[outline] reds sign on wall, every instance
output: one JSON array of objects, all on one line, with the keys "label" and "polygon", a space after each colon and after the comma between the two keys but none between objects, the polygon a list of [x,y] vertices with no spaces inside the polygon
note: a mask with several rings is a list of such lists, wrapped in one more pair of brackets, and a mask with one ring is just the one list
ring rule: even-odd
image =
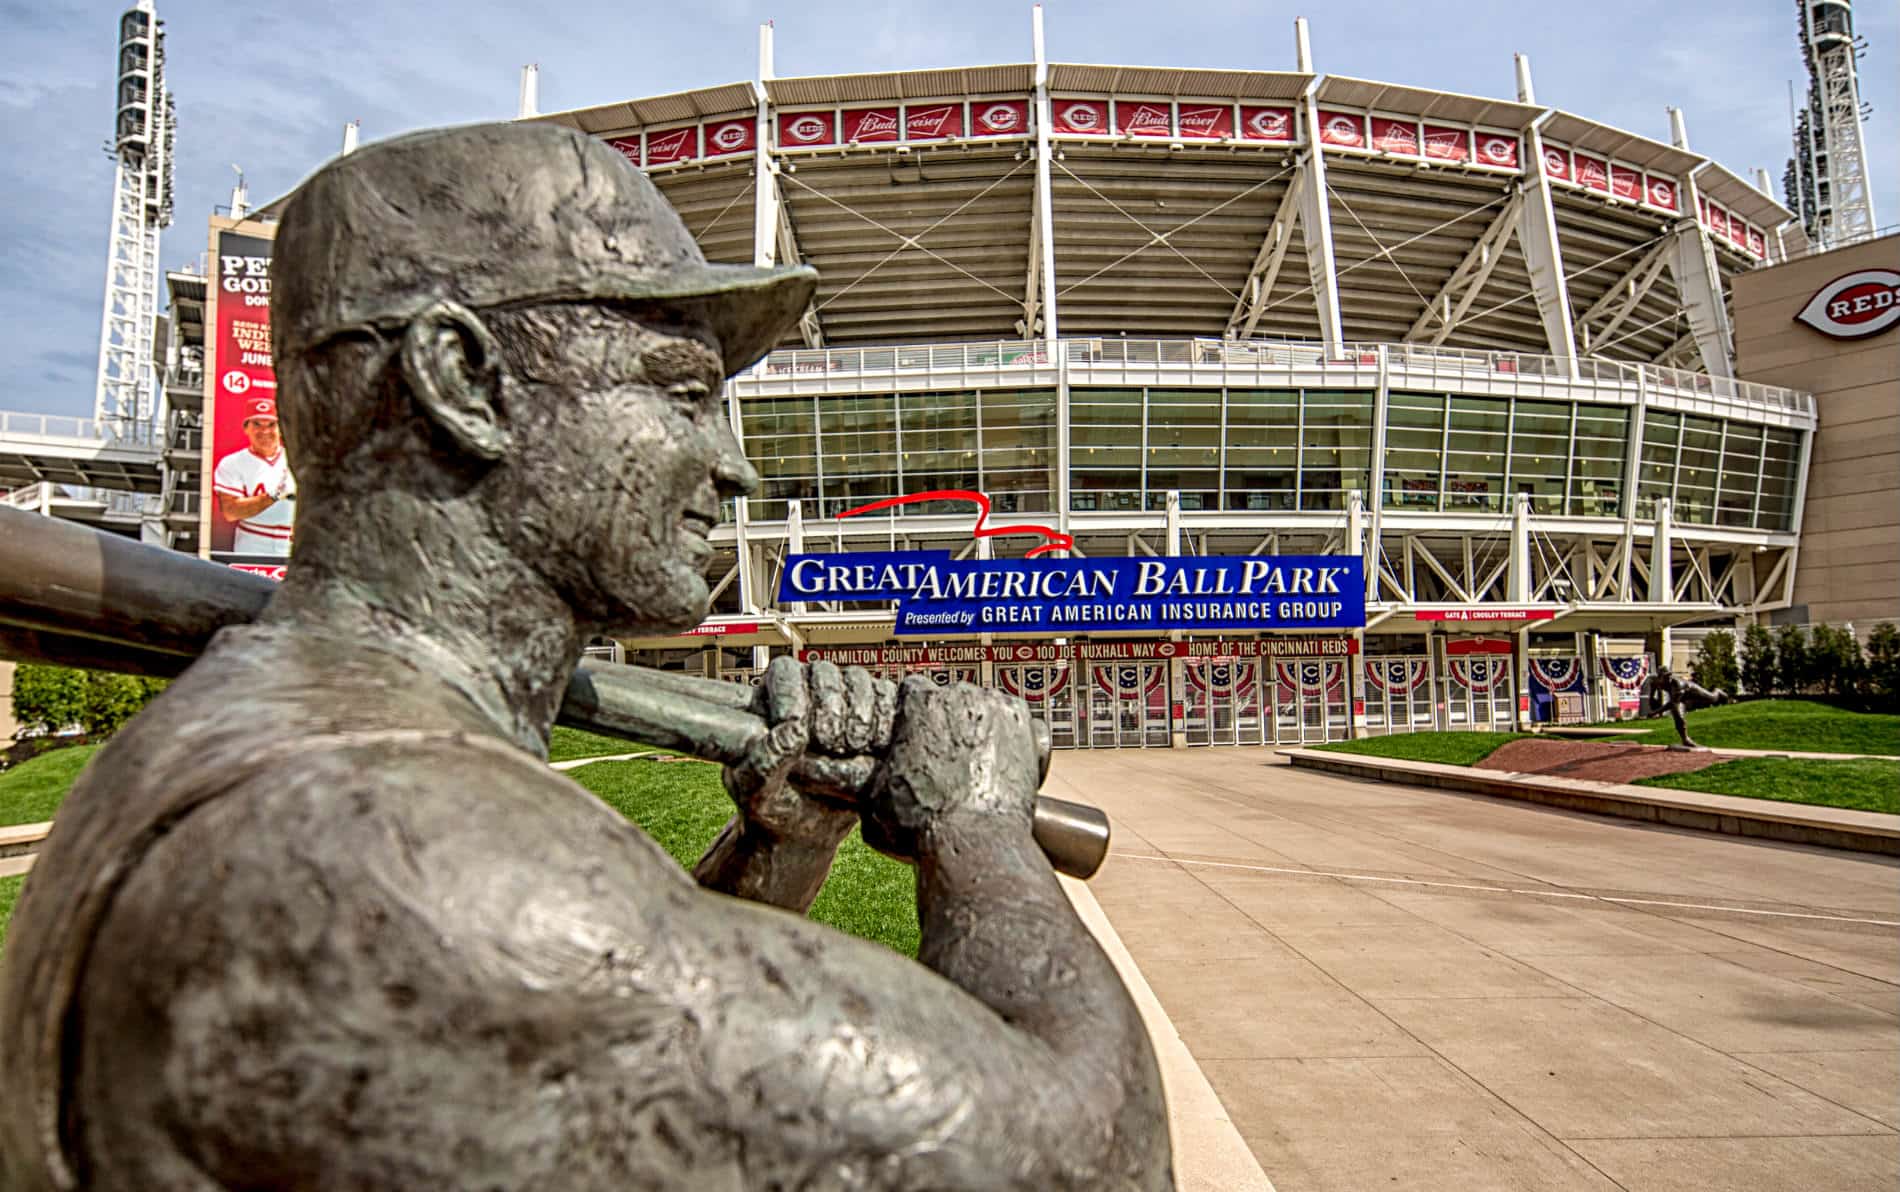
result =
[{"label": "reds sign on wall", "polygon": [[1059,99],[1052,103],[1052,132],[1085,135],[1103,135],[1110,131],[1107,101],[1091,100]]},{"label": "reds sign on wall", "polygon": [[739,118],[706,126],[706,151],[711,157],[753,150],[756,146],[756,124],[754,118]]},{"label": "reds sign on wall", "polygon": [[1675,182],[1669,179],[1655,176],[1646,176],[1646,199],[1649,204],[1660,209],[1672,212],[1678,211],[1679,206],[1678,191]]},{"label": "reds sign on wall", "polygon": [[1816,293],[1796,316],[1797,320],[1834,339],[1856,339],[1878,334],[1900,322],[1900,271],[1871,269],[1850,273],[1829,283]]},{"label": "reds sign on wall", "polygon": [[831,145],[837,142],[835,113],[827,111],[779,113],[777,118],[778,142],[782,148],[798,148]]},{"label": "reds sign on wall", "polygon": [[1366,144],[1364,118],[1355,113],[1321,110],[1319,116],[1322,143],[1326,145],[1353,148],[1364,148]]},{"label": "reds sign on wall", "polygon": [[1024,134],[1028,129],[1028,103],[1022,100],[995,100],[991,101],[972,101],[972,131],[975,136],[995,136]]},{"label": "reds sign on wall", "polygon": [[1243,106],[1241,110],[1241,135],[1243,139],[1287,143],[1295,142],[1293,111],[1289,108]]},{"label": "reds sign on wall", "polygon": [[1519,142],[1516,136],[1479,130],[1475,135],[1477,147],[1477,161],[1482,164],[1509,169],[1519,169]]}]

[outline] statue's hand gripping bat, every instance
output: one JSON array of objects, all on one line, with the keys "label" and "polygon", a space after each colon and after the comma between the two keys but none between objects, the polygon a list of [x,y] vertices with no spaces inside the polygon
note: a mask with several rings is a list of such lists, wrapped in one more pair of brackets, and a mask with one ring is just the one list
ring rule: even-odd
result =
[{"label": "statue's hand gripping bat", "polygon": [[[69,523],[0,506],[0,657],[166,677],[182,673],[222,627],[254,621],[277,588],[271,580]],[[751,686],[638,667],[589,662],[572,676],[556,722],[728,764],[742,760],[767,728]],[[1039,795],[1034,808],[1034,837],[1059,872],[1082,878],[1092,876],[1106,855],[1110,825],[1098,808]],[[1047,728],[1036,721],[1038,753],[1045,778],[1051,751]],[[815,779],[825,769],[821,759],[806,759],[806,777]],[[889,749],[889,740],[872,742],[873,754]],[[858,792],[831,792],[849,799]]]}]

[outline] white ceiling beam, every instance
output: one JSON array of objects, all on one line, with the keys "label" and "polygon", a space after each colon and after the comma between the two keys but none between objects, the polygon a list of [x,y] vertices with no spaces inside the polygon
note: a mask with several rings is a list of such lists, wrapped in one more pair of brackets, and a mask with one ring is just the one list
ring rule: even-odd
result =
[{"label": "white ceiling beam", "polygon": [[1267,307],[1287,250],[1292,241],[1299,208],[1299,194],[1304,182],[1305,166],[1303,162],[1295,171],[1269,225],[1227,325],[1226,336],[1231,339],[1243,339],[1252,337]]},{"label": "white ceiling beam", "polygon": [[[1441,343],[1469,309],[1501,258],[1505,246],[1517,226],[1522,193],[1513,195],[1468,251],[1451,275],[1415,321],[1404,337],[1404,342],[1417,342],[1434,320],[1440,324],[1431,342],[1435,345]],[[1460,298],[1456,311],[1451,310],[1454,296]]]}]

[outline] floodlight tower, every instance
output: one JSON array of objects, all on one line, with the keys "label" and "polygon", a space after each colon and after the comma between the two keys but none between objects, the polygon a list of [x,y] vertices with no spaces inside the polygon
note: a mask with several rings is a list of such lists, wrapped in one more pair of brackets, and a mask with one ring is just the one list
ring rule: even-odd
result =
[{"label": "floodlight tower", "polygon": [[1824,247],[1833,247],[1871,236],[1876,224],[1862,134],[1862,122],[1867,111],[1858,94],[1857,61],[1866,44],[1854,34],[1850,0],[1796,0],[1803,54],[1810,76],[1807,107],[1795,120],[1795,154],[1785,178],[1790,206],[1799,212],[1810,237]]},{"label": "floodlight tower", "polygon": [[175,108],[165,83],[163,23],[157,19],[152,0],[139,0],[119,18],[114,139],[105,147],[116,163],[94,418],[124,437],[148,437],[157,415],[157,388],[154,370],[154,337],[158,308],[160,230],[171,224],[173,205],[172,155],[175,131]]}]

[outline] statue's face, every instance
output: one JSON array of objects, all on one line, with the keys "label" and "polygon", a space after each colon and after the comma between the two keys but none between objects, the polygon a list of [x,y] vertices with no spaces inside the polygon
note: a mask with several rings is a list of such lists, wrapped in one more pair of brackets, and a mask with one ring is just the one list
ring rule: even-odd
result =
[{"label": "statue's face", "polygon": [[[627,310],[579,306],[561,309],[554,342],[536,343],[509,381],[511,406],[525,414],[514,422],[509,503],[521,511],[502,532],[521,535],[516,550],[536,563],[587,622],[621,633],[679,632],[701,622],[709,608],[710,538],[724,499],[754,490],[758,479],[733,437],[720,391],[723,375],[716,343],[701,326],[643,323]],[[545,331],[552,325],[539,319],[530,326]]]}]

